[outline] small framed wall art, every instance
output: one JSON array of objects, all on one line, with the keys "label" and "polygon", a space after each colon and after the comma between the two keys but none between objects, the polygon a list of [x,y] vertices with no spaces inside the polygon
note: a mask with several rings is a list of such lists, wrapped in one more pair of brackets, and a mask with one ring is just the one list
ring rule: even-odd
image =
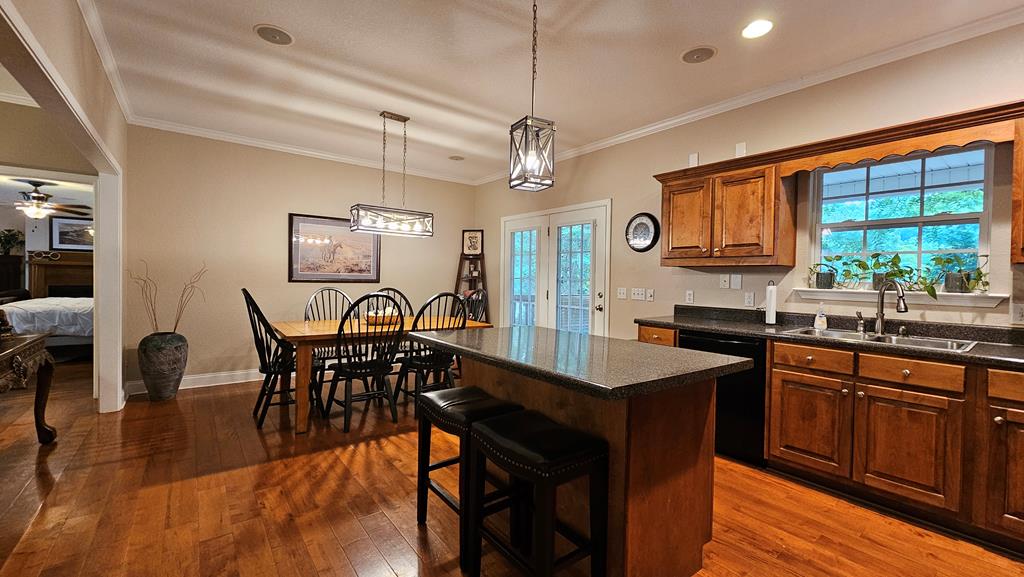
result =
[{"label": "small framed wall art", "polygon": [[478,256],[483,254],[483,234],[485,232],[481,229],[463,229],[463,255],[470,256]]}]

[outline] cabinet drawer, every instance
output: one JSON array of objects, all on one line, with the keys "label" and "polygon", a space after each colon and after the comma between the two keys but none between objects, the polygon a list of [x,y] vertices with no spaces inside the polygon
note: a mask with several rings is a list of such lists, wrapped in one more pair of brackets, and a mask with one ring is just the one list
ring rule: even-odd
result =
[{"label": "cabinet drawer", "polygon": [[677,331],[673,329],[647,326],[638,326],[638,341],[647,343],[670,346],[676,346],[676,339]]},{"label": "cabinet drawer", "polygon": [[1024,402],[1024,373],[1020,373],[993,369],[988,369],[988,394],[990,398],[996,398],[1020,402]]},{"label": "cabinet drawer", "polygon": [[839,373],[852,374],[854,365],[854,353],[850,352],[784,343],[776,343],[774,347],[774,363],[778,364]]},{"label": "cabinet drawer", "polygon": [[963,392],[965,370],[963,366],[894,357],[866,354],[861,353],[860,358],[860,366],[859,375],[866,378],[953,392]]}]

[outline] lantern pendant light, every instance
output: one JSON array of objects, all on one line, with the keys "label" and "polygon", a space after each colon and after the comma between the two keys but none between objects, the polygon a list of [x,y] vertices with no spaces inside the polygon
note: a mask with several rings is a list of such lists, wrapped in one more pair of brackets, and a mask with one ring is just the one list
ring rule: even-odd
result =
[{"label": "lantern pendant light", "polygon": [[[382,111],[379,115],[383,118],[382,141],[381,205],[356,204],[351,206],[350,230],[356,232],[413,237],[433,237],[433,213],[405,209],[406,183],[407,133],[406,125],[409,117],[386,111]],[[386,171],[387,123],[388,119],[401,122],[403,126],[402,193],[402,208],[391,208],[386,205]]]},{"label": "lantern pendant light", "polygon": [[532,76],[531,83],[531,113],[513,124],[510,129],[510,168],[509,185],[511,189],[531,191],[541,191],[554,185],[554,139],[556,127],[554,122],[534,116],[535,92],[535,83],[537,75],[537,5],[535,0],[533,6]]}]

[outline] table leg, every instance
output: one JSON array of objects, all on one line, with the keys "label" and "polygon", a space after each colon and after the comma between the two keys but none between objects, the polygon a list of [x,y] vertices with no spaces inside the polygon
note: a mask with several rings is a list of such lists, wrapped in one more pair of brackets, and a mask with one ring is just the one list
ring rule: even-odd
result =
[{"label": "table leg", "polygon": [[52,381],[54,370],[54,366],[52,360],[46,360],[40,366],[37,371],[37,380],[34,405],[34,412],[35,426],[38,440],[40,444],[48,444],[53,442],[56,438],[56,430],[45,422],[45,412]]},{"label": "table leg", "polygon": [[309,421],[309,384],[311,376],[313,347],[309,344],[299,343],[296,349],[296,377],[295,381],[296,399],[296,414],[295,433],[307,433]]}]

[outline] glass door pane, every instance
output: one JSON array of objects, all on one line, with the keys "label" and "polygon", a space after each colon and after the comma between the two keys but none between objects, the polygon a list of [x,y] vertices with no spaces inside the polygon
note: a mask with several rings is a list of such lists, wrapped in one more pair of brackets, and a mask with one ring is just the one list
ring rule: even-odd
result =
[{"label": "glass door pane", "polygon": [[592,261],[592,222],[565,225],[556,227],[557,232],[556,329],[580,333],[590,333],[591,315],[591,291],[593,274]]},{"label": "glass door pane", "polygon": [[537,324],[537,283],[538,229],[517,230],[511,233],[510,274],[510,286],[509,321],[512,326],[531,326]]}]

